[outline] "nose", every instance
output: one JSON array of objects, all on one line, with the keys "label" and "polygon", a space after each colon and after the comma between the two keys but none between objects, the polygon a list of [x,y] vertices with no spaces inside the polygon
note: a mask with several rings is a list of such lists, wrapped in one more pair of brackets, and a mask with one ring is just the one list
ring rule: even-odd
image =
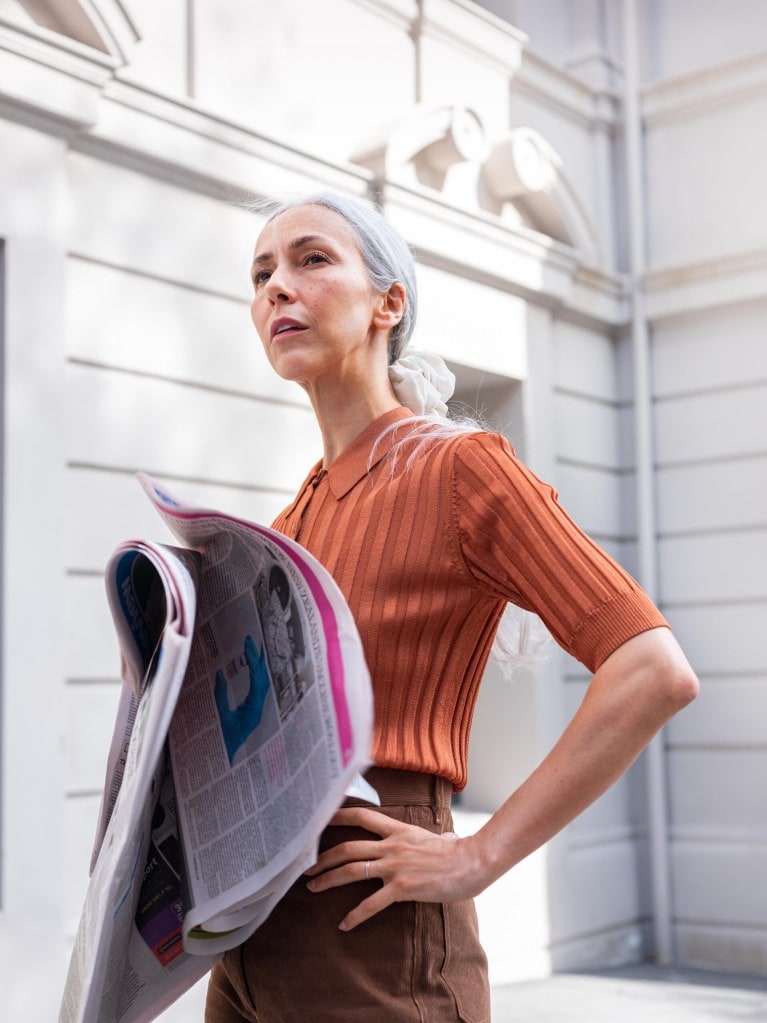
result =
[{"label": "nose", "polygon": [[295,297],[293,285],[290,279],[290,275],[283,267],[277,266],[272,272],[266,286],[266,292],[268,297],[272,302],[283,301],[292,301]]}]

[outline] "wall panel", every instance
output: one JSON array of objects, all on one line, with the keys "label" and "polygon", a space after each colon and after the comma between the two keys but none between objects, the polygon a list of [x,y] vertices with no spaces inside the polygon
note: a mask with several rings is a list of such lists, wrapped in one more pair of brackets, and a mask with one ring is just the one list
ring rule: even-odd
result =
[{"label": "wall panel", "polygon": [[266,403],[153,379],[72,365],[67,373],[68,431],[69,461],[133,471],[142,467],[148,472],[172,474],[220,482],[253,484],[253,480],[277,489],[294,489],[321,451],[314,420],[309,409]]},{"label": "wall panel", "polygon": [[697,835],[703,839],[715,837],[722,841],[739,839],[767,843],[767,737],[763,737],[759,748],[703,748],[672,752],[669,758],[669,781],[675,833],[688,842]]},{"label": "wall panel", "polygon": [[702,461],[764,454],[767,447],[767,385],[757,385],[704,395],[659,401],[655,410],[656,438],[656,454],[660,465]]},{"label": "wall panel", "polygon": [[652,124],[646,131],[647,212],[649,261],[653,268],[694,264],[727,255],[763,250],[764,233],[759,216],[754,216],[755,204],[764,194],[764,183],[761,171],[765,151],[763,133],[753,131],[753,125],[762,122],[767,114],[767,100],[761,89],[742,91],[736,103],[698,105],[692,115]]},{"label": "wall panel", "polygon": [[735,602],[767,599],[767,581],[764,570],[767,559],[767,528],[733,532],[722,532],[664,539],[658,544],[660,591],[664,606],[671,604],[691,604]]},{"label": "wall panel", "polygon": [[740,605],[724,604],[707,606],[666,608],[665,613],[671,626],[696,671],[703,675],[712,674],[728,676],[767,671],[767,654],[763,640],[765,617],[767,613],[767,601]]},{"label": "wall panel", "polygon": [[751,457],[721,461],[672,466],[660,469],[656,475],[658,523],[660,533],[667,536],[704,531],[722,531],[747,527],[764,526],[767,521],[767,454],[758,454]]},{"label": "wall panel", "polygon": [[605,469],[618,470],[621,466],[620,442],[616,409],[607,403],[597,402],[574,395],[557,393],[555,403],[557,450],[559,459]]},{"label": "wall panel", "polygon": [[660,321],[652,326],[652,366],[655,397],[664,397],[715,390],[767,380],[767,346],[764,342],[764,325],[767,314],[767,301],[758,301],[735,306],[729,305]]},{"label": "wall panel", "polygon": [[122,270],[73,258],[68,265],[69,298],[66,322],[67,355],[71,359],[152,376],[158,376],[228,392],[258,396],[269,401],[308,406],[304,393],[295,383],[283,381],[271,370],[250,318],[247,302]]},{"label": "wall panel", "polygon": [[[69,508],[80,507],[82,516],[88,520],[88,529],[83,529],[83,520],[75,515],[67,516],[64,523],[62,540],[65,562],[69,569],[101,571],[118,543],[130,538],[139,537],[173,543],[172,535],[150,503],[132,472],[74,467],[68,472],[65,502]],[[202,480],[166,479],[162,479],[177,498],[203,507],[207,507],[268,525],[295,495],[292,488],[270,490],[246,484],[227,486],[217,486]]]},{"label": "wall panel", "polygon": [[692,705],[671,721],[667,728],[668,741],[675,747],[710,749],[714,747],[731,749],[761,747],[767,742],[764,722],[767,715],[767,673],[740,677],[703,677],[700,696]]},{"label": "wall panel", "polygon": [[724,842],[696,843],[680,840],[673,845],[672,860],[676,912],[679,922],[689,927],[693,922],[710,925],[753,928],[756,939],[756,928],[763,933],[767,912],[767,887],[764,883],[765,857],[767,853],[767,844],[754,842],[730,843]]}]

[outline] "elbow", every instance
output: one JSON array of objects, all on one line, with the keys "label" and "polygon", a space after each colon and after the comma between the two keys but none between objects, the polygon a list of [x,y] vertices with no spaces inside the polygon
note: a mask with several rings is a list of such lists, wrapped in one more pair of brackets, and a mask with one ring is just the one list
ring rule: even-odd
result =
[{"label": "elbow", "polygon": [[686,663],[677,667],[668,680],[668,691],[669,701],[673,709],[671,713],[675,713],[687,706],[698,696],[700,689],[699,680],[689,664]]},{"label": "elbow", "polygon": [[658,630],[653,637],[658,641],[653,646],[648,666],[654,680],[656,693],[659,699],[659,705],[664,708],[664,715],[669,718],[687,706],[697,697],[700,688],[699,681],[680,646],[668,630]]},{"label": "elbow", "polygon": [[658,630],[655,634],[660,642],[655,648],[656,659],[655,661],[656,677],[660,682],[664,695],[669,717],[686,707],[698,696],[700,686],[699,681],[688,660],[675,638],[669,630]]}]

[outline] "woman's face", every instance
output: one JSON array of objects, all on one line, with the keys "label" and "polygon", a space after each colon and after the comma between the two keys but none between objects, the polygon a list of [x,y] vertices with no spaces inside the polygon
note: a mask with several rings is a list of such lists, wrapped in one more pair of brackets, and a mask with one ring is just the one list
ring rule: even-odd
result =
[{"label": "woman's face", "polygon": [[254,296],[251,307],[253,321],[271,365],[280,376],[308,386],[327,375],[353,379],[353,374],[371,372],[378,311],[383,297],[373,289],[352,228],[338,213],[322,206],[305,205],[289,209],[267,224],[257,242],[252,269]]}]

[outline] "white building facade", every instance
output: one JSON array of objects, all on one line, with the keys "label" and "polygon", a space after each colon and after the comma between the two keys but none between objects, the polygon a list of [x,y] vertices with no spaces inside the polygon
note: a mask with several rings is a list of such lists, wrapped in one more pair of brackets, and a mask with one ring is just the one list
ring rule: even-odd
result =
[{"label": "white building facade", "polygon": [[[767,5],[755,0],[288,0],[0,0],[0,242],[3,418],[0,760],[0,976],[4,1019],[48,1023],[55,1015],[82,898],[118,684],[116,648],[103,590],[102,569],[115,544],[130,536],[165,537],[132,476],[140,468],[166,480],[183,496],[266,522],[285,505],[320,449],[313,418],[302,393],[272,376],[250,324],[248,265],[259,222],[246,201],[326,189],[377,201],[418,253],[421,306],[415,343],[442,353],[458,375],[460,400],[484,412],[539,475],[553,482],[575,520],[646,585],[667,616],[701,678],[704,690],[624,780],[563,834],[480,897],[480,916],[496,984],[565,968],[633,962],[649,958],[767,975],[767,655],[761,642],[767,619],[767,357],[767,177]],[[459,805],[462,827],[475,827],[541,759],[573,712],[589,682],[584,670],[560,653],[510,684],[488,671],[475,718],[468,787]],[[200,1018],[201,990],[194,991],[163,1017],[180,1023]]]}]

